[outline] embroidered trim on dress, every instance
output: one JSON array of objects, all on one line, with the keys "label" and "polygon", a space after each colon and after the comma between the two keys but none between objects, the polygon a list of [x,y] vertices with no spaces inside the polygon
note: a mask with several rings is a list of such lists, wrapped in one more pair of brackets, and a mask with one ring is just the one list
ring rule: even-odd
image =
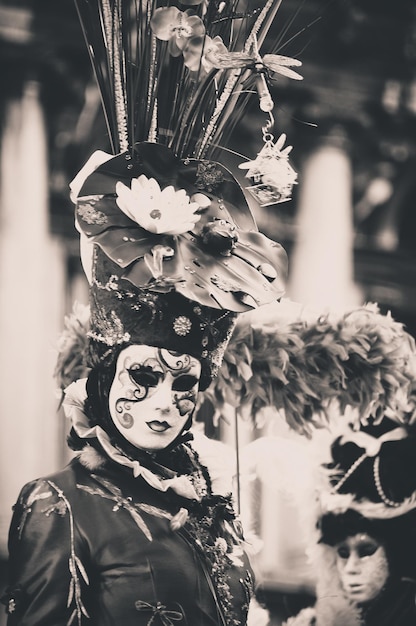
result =
[{"label": "embroidered trim on dress", "polygon": [[85,569],[80,559],[75,552],[75,542],[74,521],[72,509],[70,503],[60,488],[50,480],[46,480],[37,485],[22,504],[23,511],[21,520],[17,528],[19,541],[21,538],[28,515],[32,512],[32,506],[36,501],[51,498],[54,492],[59,499],[40,511],[48,517],[54,512],[63,517],[68,513],[70,534],[70,555],[68,563],[70,575],[70,579],[67,603],[67,608],[71,610],[71,604],[74,607],[67,622],[67,626],[77,623],[78,626],[82,626],[82,615],[89,619],[90,617],[82,601],[81,594],[81,586],[80,582],[82,578],[86,585],[89,586],[89,580]]},{"label": "embroidered trim on dress", "polygon": [[[82,601],[81,594],[80,575],[88,587],[89,579],[85,569],[81,561],[75,552],[75,544],[74,521],[71,505],[60,488],[48,479],[48,484],[54,489],[59,499],[65,506],[69,516],[70,532],[70,548],[69,569],[71,578],[67,602],[68,609],[75,602],[75,607],[70,616],[66,626],[69,626],[77,620],[78,626],[82,625],[82,614],[89,619],[90,617]],[[51,510],[47,513],[50,514]]]},{"label": "embroidered trim on dress", "polygon": [[147,626],[151,626],[155,621],[156,618],[158,617],[160,621],[163,626],[173,626],[173,621],[182,621],[184,615],[182,611],[169,610],[167,607],[159,602],[154,606],[144,601],[139,600],[135,604],[136,609],[141,612],[151,612],[150,620],[147,622]]},{"label": "embroidered trim on dress", "polygon": [[82,490],[91,495],[97,495],[105,499],[111,500],[115,503],[112,510],[116,513],[121,507],[129,513],[136,524],[150,542],[153,540],[151,533],[147,525],[139,513],[138,509],[156,517],[163,518],[171,520],[173,516],[165,511],[153,506],[140,503],[135,503],[130,496],[125,497],[120,489],[109,481],[101,478],[93,474],[91,476],[94,480],[102,485],[105,489],[98,487],[94,488],[86,485],[78,484],[76,485],[78,489]]}]

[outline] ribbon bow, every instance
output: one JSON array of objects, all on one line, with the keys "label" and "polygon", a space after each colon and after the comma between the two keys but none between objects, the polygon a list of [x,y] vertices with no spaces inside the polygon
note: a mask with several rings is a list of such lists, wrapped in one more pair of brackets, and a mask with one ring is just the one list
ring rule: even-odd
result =
[{"label": "ribbon bow", "polygon": [[137,601],[135,604],[137,611],[146,611],[153,612],[146,626],[150,626],[155,620],[158,616],[163,626],[173,626],[173,621],[181,621],[184,615],[179,611],[167,610],[166,606],[159,602],[154,606],[144,601]]},{"label": "ribbon bow", "polygon": [[354,443],[359,447],[364,449],[367,457],[375,457],[379,452],[384,442],[397,441],[407,438],[408,434],[405,428],[399,427],[388,432],[376,438],[362,431],[353,432],[343,436],[341,439],[341,443],[345,443],[350,442]]}]

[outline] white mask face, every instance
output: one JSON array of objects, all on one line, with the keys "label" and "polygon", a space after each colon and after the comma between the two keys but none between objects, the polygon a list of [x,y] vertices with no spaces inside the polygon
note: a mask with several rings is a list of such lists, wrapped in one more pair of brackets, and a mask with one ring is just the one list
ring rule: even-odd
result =
[{"label": "white mask face", "polygon": [[201,367],[200,361],[190,355],[173,352],[163,349],[140,344],[127,347],[118,356],[115,375],[109,394],[109,408],[112,419],[116,427],[129,442],[138,448],[153,451],[164,449],[180,434],[190,415],[195,410]]},{"label": "white mask face", "polygon": [[389,567],[384,547],[374,538],[365,533],[361,533],[347,538],[336,546],[337,556],[337,567],[342,586],[349,599],[358,604],[368,603],[375,599],[381,592],[387,581],[389,574]]}]

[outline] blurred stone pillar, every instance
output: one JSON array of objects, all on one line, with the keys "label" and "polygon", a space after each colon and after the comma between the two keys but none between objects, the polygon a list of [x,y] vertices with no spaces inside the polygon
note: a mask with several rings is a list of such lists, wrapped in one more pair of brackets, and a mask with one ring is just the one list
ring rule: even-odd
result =
[{"label": "blurred stone pillar", "polygon": [[48,210],[48,166],[46,130],[36,82],[28,82],[24,88],[22,97],[9,102],[5,115],[1,144],[0,167],[1,184],[0,197],[0,394],[0,554],[4,554],[12,506],[23,483],[56,469],[60,463],[60,449],[61,425],[57,415],[57,402],[52,374],[54,368],[56,343],[63,317],[65,274],[65,262],[61,245],[49,235]]},{"label": "blurred stone pillar", "polygon": [[359,303],[360,297],[353,278],[354,270],[352,184],[352,165],[343,128],[334,127],[330,135],[312,151],[306,159],[299,176],[300,182],[297,220],[298,230],[289,270],[289,279],[288,294],[293,300],[307,304],[319,309],[331,308],[341,310]]}]

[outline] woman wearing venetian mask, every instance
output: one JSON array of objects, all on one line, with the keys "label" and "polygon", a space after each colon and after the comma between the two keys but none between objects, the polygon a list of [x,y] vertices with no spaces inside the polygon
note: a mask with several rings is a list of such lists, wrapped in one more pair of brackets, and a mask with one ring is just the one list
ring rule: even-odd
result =
[{"label": "woman wearing venetian mask", "polygon": [[[253,222],[247,208],[232,204],[243,192],[225,169],[213,162],[206,182],[199,163],[182,162],[163,146],[147,143],[136,146],[134,158],[105,156],[106,162],[95,169],[77,189],[77,222],[83,238],[84,256],[93,244],[92,258],[83,258],[90,283],[90,313],[87,358],[89,369],[87,377],[77,380],[66,389],[64,407],[72,425],[68,443],[78,454],[63,471],[24,486],[16,505],[10,533],[10,586],[5,596],[10,625],[141,626],[179,624],[190,626],[235,626],[246,623],[248,607],[254,590],[252,574],[231,498],[231,481],[195,451],[189,432],[200,389],[205,389],[218,369],[238,312],[281,295],[286,260],[283,249],[252,229]],[[205,237],[220,216],[229,224],[230,237]],[[250,226],[250,233],[238,229],[232,221],[233,210]],[[162,232],[134,217],[147,212],[146,219],[164,225]],[[164,216],[167,180],[171,215]],[[268,277],[257,268],[268,259]],[[215,169],[218,183],[211,181]],[[238,240],[238,256],[233,254]]]},{"label": "woman wearing venetian mask", "polygon": [[332,444],[332,461],[329,468],[330,485],[320,493],[319,542],[313,551],[317,567],[317,601],[314,608],[307,609],[288,621],[288,626],[305,626],[311,624],[318,626],[413,626],[416,622],[416,452],[414,432],[411,427],[399,426],[385,417],[379,426],[372,426],[357,432],[349,431]]}]

